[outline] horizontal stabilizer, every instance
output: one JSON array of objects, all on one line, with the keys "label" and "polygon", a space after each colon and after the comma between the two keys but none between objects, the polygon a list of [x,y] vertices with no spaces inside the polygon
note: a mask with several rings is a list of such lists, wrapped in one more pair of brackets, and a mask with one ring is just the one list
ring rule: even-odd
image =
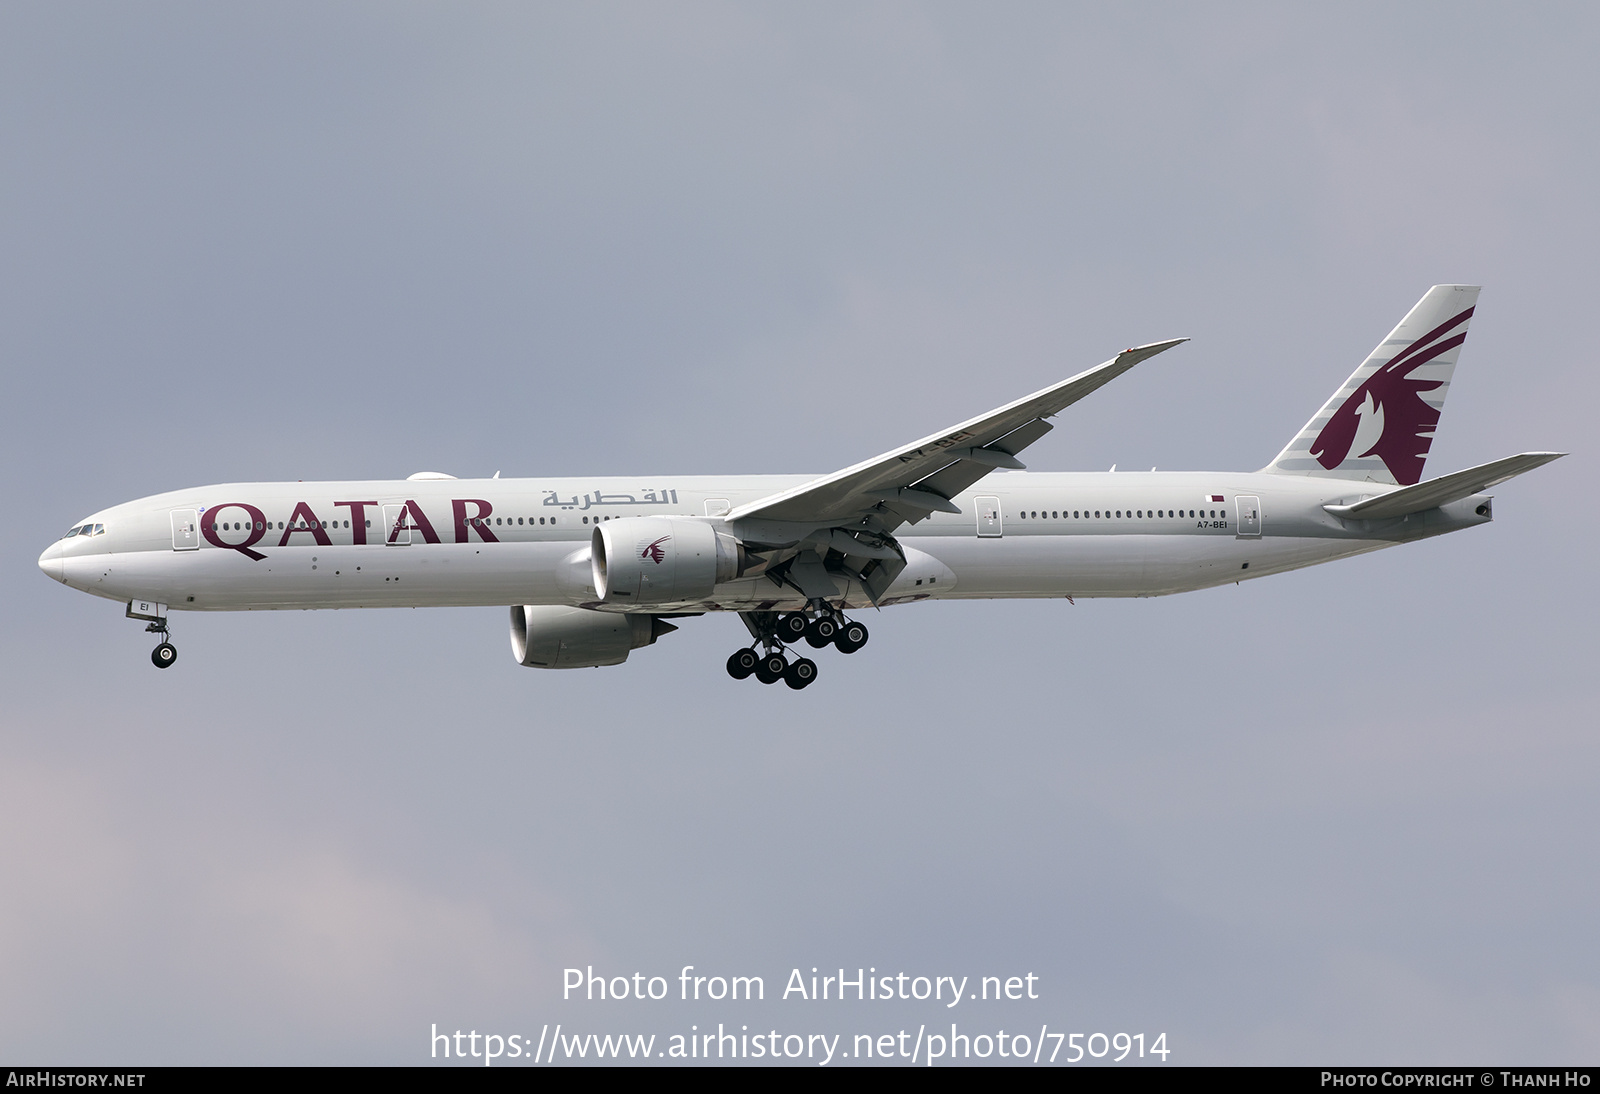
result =
[{"label": "horizontal stabilizer", "polygon": [[1468,497],[1561,457],[1566,453],[1534,452],[1520,454],[1406,487],[1349,505],[1325,505],[1324,509],[1335,516],[1346,519],[1381,519],[1397,517],[1430,509]]}]

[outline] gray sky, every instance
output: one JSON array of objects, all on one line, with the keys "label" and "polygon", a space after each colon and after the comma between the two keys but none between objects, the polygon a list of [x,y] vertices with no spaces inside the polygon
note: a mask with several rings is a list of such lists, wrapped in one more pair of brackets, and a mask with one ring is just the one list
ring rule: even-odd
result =
[{"label": "gray sky", "polygon": [[[1589,5],[724,5],[72,4],[0,7],[0,449],[8,469],[2,582],[13,623],[0,648],[0,1058],[12,1062],[422,1062],[430,1026],[537,1035],[541,1024],[666,1035],[706,1021],[852,1035],[951,1020],[929,1004],[822,1008],[772,999],[794,966],[966,975],[1038,973],[1042,999],[955,1015],[966,1026],[1167,1033],[1173,1062],[1592,1062],[1600,1052],[1600,873],[1594,551],[1592,424],[1600,18]],[[698,619],[617,669],[545,674],[514,665],[502,609],[179,616],[180,665],[158,674],[138,624],[41,576],[34,559],[75,517],[188,483],[295,478],[829,471],[1036,389],[1138,342],[1194,338],[1071,409],[1029,457],[1036,469],[1261,467],[1432,283],[1485,285],[1428,468],[1437,474],[1530,448],[1574,453],[1499,490],[1494,525],[1291,575],[1159,601],[934,604],[874,614],[868,650],[830,659],[805,694],[729,681],[721,663],[744,633],[735,617]],[[561,1003],[561,968],[587,964],[608,972],[763,974],[769,1001],[748,1007]]]}]

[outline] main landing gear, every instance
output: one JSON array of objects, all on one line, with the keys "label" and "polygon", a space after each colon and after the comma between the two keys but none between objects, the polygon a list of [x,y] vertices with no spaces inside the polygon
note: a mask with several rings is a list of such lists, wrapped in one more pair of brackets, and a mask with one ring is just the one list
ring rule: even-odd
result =
[{"label": "main landing gear", "polygon": [[803,640],[815,650],[831,644],[845,654],[853,653],[867,644],[868,632],[864,625],[846,619],[835,609],[823,602],[812,605],[810,616],[805,612],[792,612],[781,615],[771,612],[745,612],[741,614],[755,639],[751,647],[738,649],[729,658],[726,665],[729,676],[741,680],[753,675],[763,684],[772,684],[781,679],[792,689],[799,690],[814,682],[818,672],[816,662],[804,657],[789,661],[785,644]]}]

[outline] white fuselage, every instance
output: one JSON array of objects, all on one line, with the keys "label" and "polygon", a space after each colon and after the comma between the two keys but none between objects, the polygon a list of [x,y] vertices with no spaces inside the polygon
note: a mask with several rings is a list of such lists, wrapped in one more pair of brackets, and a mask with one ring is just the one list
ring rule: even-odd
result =
[{"label": "white fuselage", "polygon": [[[39,560],[46,573],[72,587],[117,601],[151,600],[181,611],[503,605],[596,605],[588,553],[594,524],[623,517],[668,516],[707,518],[811,480],[809,476],[667,477],[650,479],[464,479],[226,484],[176,491],[115,506],[85,519],[104,531],[58,540]],[[1410,516],[1382,521],[1344,521],[1322,509],[1395,489],[1361,481],[1266,473],[1007,473],[994,473],[954,500],[961,515],[939,513],[896,532],[909,563],[880,601],[887,604],[932,598],[1160,596],[1287,571],[1491,520],[1483,495]],[[798,591],[759,575],[718,584],[709,599],[650,608],[656,611],[761,610],[804,606]],[[844,579],[844,607],[860,606],[868,600],[857,582]]]}]

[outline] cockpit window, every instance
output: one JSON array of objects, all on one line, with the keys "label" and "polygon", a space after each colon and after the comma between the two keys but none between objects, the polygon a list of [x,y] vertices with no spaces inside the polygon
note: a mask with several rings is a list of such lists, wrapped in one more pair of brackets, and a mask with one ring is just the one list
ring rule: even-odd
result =
[{"label": "cockpit window", "polygon": [[72,538],[76,536],[90,536],[103,534],[106,527],[102,524],[89,523],[72,528],[63,538]]},{"label": "cockpit window", "polygon": [[81,532],[81,528],[76,526],[69,530],[63,538],[71,538],[76,536]]}]

